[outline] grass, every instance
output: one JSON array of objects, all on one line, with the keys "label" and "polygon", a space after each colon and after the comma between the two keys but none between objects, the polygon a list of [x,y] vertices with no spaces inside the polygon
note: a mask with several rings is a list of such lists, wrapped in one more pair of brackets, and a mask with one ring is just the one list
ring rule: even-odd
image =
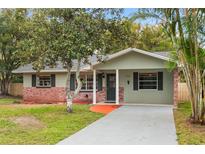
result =
[{"label": "grass", "polygon": [[[66,105],[24,105],[20,104],[18,105],[0,105],[0,144],[55,144],[67,137],[71,135],[95,121],[103,116],[102,114],[90,112],[88,105],[73,105],[74,111],[72,114],[67,113],[65,109],[66,109]],[[29,126],[29,116],[31,120],[35,118],[37,122],[41,124],[44,127],[38,127],[32,126],[34,125]],[[14,121],[14,119],[22,118],[23,116],[24,120],[19,124]],[[26,117],[27,121],[26,122],[24,117]],[[29,127],[26,127],[27,122]]]},{"label": "grass", "polygon": [[175,122],[178,139],[179,144],[186,145],[194,145],[205,144],[205,126],[202,126],[198,124],[191,124],[188,120],[191,114],[191,106],[189,102],[182,102],[184,103],[179,103],[178,108],[178,109],[174,111]]},{"label": "grass", "polygon": [[8,97],[9,98],[3,97],[5,98],[0,98],[0,105],[9,104],[19,103],[20,99],[16,98]]}]

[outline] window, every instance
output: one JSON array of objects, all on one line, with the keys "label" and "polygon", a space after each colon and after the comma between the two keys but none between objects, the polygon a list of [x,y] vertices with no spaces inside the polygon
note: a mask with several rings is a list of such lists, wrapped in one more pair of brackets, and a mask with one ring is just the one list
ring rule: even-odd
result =
[{"label": "window", "polygon": [[[81,75],[80,77],[82,84],[81,90],[87,90],[90,91],[88,90],[93,90],[93,76],[91,73],[90,75],[88,74],[84,75]],[[96,90],[98,85],[97,82],[96,80],[96,82]]]},{"label": "window", "polygon": [[37,76],[36,81],[36,86],[39,87],[51,87],[51,76]]},{"label": "window", "polygon": [[157,73],[139,73],[139,89],[157,89]]}]

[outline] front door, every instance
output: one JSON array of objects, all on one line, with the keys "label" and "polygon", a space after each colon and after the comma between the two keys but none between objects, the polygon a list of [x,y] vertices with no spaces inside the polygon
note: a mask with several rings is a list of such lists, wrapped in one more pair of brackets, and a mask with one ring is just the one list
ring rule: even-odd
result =
[{"label": "front door", "polygon": [[115,101],[116,86],[116,75],[114,74],[107,74],[107,101]]}]

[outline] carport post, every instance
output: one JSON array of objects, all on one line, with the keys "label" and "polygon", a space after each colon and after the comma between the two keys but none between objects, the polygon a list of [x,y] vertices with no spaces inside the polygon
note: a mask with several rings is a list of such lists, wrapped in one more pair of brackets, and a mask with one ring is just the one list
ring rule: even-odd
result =
[{"label": "carport post", "polygon": [[96,104],[96,70],[94,68],[93,73],[93,104]]},{"label": "carport post", "polygon": [[119,69],[116,69],[116,104],[119,104]]}]

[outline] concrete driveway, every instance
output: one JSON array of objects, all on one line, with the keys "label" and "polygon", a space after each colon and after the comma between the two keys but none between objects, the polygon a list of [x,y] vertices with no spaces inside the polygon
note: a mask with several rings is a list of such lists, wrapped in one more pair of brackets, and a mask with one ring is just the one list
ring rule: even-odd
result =
[{"label": "concrete driveway", "polygon": [[151,106],[135,105],[130,106],[123,106],[88,126],[75,134],[60,142],[57,144],[66,145],[72,145],[76,144],[85,145],[114,145],[118,144],[123,145],[143,145],[141,144],[148,145],[173,145],[177,144],[177,140],[175,126],[173,116],[172,106]]}]

